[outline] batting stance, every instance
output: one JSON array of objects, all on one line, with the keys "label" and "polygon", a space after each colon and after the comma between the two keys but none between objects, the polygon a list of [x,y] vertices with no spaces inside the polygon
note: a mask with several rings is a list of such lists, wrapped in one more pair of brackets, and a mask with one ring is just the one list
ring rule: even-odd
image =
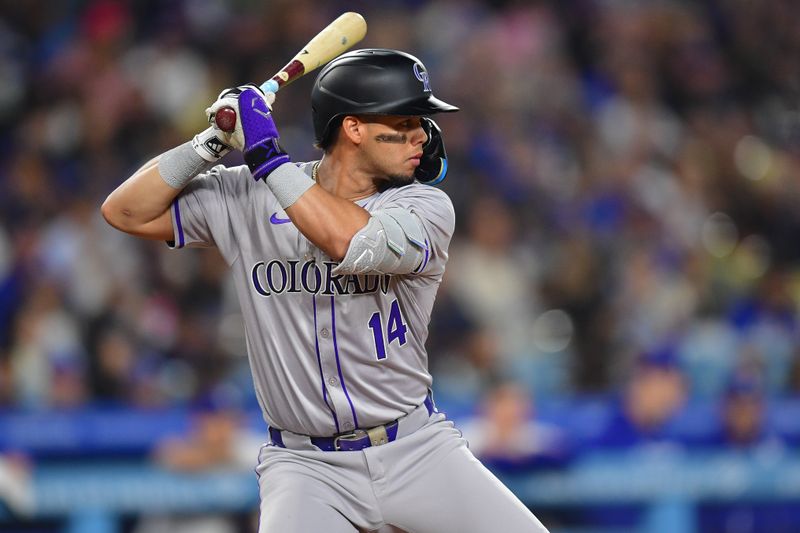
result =
[{"label": "batting stance", "polygon": [[[428,72],[417,58],[395,50],[367,49],[344,54],[320,71],[311,93],[315,140],[324,153],[320,161],[295,164],[277,142],[279,136],[270,111],[274,97],[249,84],[224,91],[206,113],[212,123],[217,109],[230,106],[238,113],[235,130],[228,134],[212,127],[149,162],[110,194],[101,211],[112,226],[137,236],[168,241],[173,248],[216,246],[231,267],[244,315],[248,352],[257,396],[269,429],[270,442],[260,450],[258,472],[261,501],[260,532],[347,532],[395,529],[421,533],[508,532],[543,532],[547,530],[522,503],[473,457],[457,429],[433,405],[425,344],[431,310],[444,270],[454,226],[454,210],[447,194],[429,185],[445,178],[447,161],[440,130],[428,115],[459,110],[432,95]],[[215,162],[231,149],[243,150],[246,165],[228,169]]]}]

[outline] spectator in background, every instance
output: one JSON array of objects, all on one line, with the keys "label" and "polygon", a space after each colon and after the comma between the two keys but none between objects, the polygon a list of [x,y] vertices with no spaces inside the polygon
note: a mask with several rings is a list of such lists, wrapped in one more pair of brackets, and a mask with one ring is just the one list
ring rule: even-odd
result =
[{"label": "spectator in background", "polygon": [[[152,461],[157,465],[171,471],[183,473],[197,473],[223,470],[250,471],[265,440],[264,433],[251,428],[242,404],[241,393],[226,386],[221,386],[199,398],[192,407],[190,427],[186,434],[169,437],[156,445],[152,454]],[[135,524],[134,533],[231,533],[256,530],[258,517],[255,511],[244,516],[234,516],[224,513],[198,513],[187,516],[173,514],[144,516]]]},{"label": "spectator in background", "polygon": [[571,458],[572,451],[566,433],[559,427],[536,419],[536,413],[533,399],[529,392],[518,384],[510,381],[504,381],[496,384],[484,394],[478,415],[470,422],[463,425],[463,433],[473,453],[490,468],[512,470],[562,466]]},{"label": "spectator in background", "polygon": [[755,379],[746,377],[736,377],[731,382],[723,399],[723,410],[721,418],[722,428],[721,443],[727,445],[738,448],[745,448],[764,441],[766,429],[764,425],[763,412],[764,406],[760,388]]},{"label": "spectator in background", "polygon": [[191,472],[224,468],[251,470],[260,448],[266,439],[264,433],[250,429],[246,415],[237,392],[221,386],[216,390],[202,397],[193,407],[191,417],[191,426],[187,434],[176,437],[171,437],[157,444],[153,453],[153,460],[159,465],[171,470]]},{"label": "spectator in background", "polygon": [[764,387],[758,377],[752,374],[737,372],[732,376],[720,401],[719,427],[712,437],[711,444],[741,450],[772,449],[777,452],[783,450],[783,444],[779,436],[774,433],[768,426],[765,416],[766,400],[764,396]]},{"label": "spectator in background", "polygon": [[[786,442],[768,426],[765,412],[766,404],[764,380],[754,373],[739,370],[732,375],[720,400],[719,425],[705,444],[715,448],[720,446],[743,453],[754,454],[761,463],[775,461],[787,451]],[[800,522],[800,508],[791,500],[781,504],[763,505],[745,499],[730,505],[707,505],[700,515],[700,531],[717,531],[726,533],[794,532]]]},{"label": "spectator in background", "polygon": [[619,400],[615,405],[611,420],[605,426],[604,431],[595,444],[606,447],[630,447],[638,445],[676,442],[670,432],[670,424],[677,417],[684,405],[688,393],[685,383],[685,378],[671,349],[662,347],[645,353],[640,356]]},{"label": "spectator in background", "polygon": [[33,514],[36,505],[32,480],[32,465],[29,459],[23,455],[14,453],[0,453],[0,507],[5,506],[8,510],[17,515],[23,517]]},{"label": "spectator in background", "polygon": [[7,354],[0,350],[0,410],[8,409],[15,405],[14,390],[14,384],[10,359]]},{"label": "spectator in background", "polygon": [[[774,392],[782,393],[788,390],[791,377],[791,368],[800,325],[798,321],[796,295],[793,294],[791,276],[786,272],[775,269],[767,271],[752,287],[747,296],[735,302],[730,309],[728,320],[737,333],[741,347],[736,366],[751,374],[760,376],[764,383],[758,386]],[[741,261],[750,265],[757,262],[757,258]],[[736,272],[742,277],[746,276],[740,267]],[[739,381],[748,379],[740,377]],[[747,245],[739,248],[747,249]],[[761,253],[769,253],[768,249]]]},{"label": "spectator in background", "polygon": [[451,248],[451,258],[446,275],[447,283],[453,297],[479,328],[487,330],[496,339],[499,364],[517,356],[528,355],[532,343],[530,332],[538,310],[534,286],[537,270],[537,266],[533,252],[520,246],[517,240],[518,227],[510,207],[495,197],[486,196],[479,199],[472,205],[468,214],[468,238],[457,240]]},{"label": "spectator in background", "polygon": [[490,330],[474,328],[468,323],[459,324],[460,336],[454,339],[435,356],[432,366],[432,374],[437,384],[437,397],[443,400],[445,404],[453,406],[459,405],[471,410],[476,398],[489,388],[491,383],[498,378],[500,365],[497,338]]},{"label": "spectator in background", "polygon": [[[169,437],[155,445],[151,458],[155,465],[176,473],[198,473],[214,471],[252,471],[252,466],[265,439],[264,433],[251,428],[243,404],[242,393],[228,385],[222,385],[202,396],[192,404],[190,426],[185,434]],[[256,512],[237,515],[226,513],[207,512],[184,515],[167,513],[142,516],[135,524],[133,533],[233,533],[256,530],[258,517]]]},{"label": "spectator in background", "polygon": [[84,374],[86,353],[80,339],[80,327],[75,316],[62,304],[59,288],[54,284],[40,284],[17,316],[14,326],[15,343],[11,347],[10,354],[16,401],[18,405],[30,408],[53,408],[78,406],[86,400]]}]

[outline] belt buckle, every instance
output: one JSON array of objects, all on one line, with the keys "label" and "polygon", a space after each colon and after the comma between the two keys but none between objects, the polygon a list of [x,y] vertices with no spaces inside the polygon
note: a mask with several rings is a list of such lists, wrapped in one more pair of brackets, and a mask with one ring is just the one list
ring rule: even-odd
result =
[{"label": "belt buckle", "polygon": [[337,451],[341,451],[340,444],[339,445],[340,440],[356,440],[363,437],[363,435],[358,435],[358,431],[364,431],[362,430],[356,430],[349,433],[339,435],[335,436],[333,440],[334,448]]},{"label": "belt buckle", "polygon": [[365,430],[361,429],[355,430],[349,433],[335,436],[333,440],[334,447],[336,451],[340,451],[340,440],[359,440],[365,437],[369,438],[369,445],[364,447],[375,446],[380,446],[389,442],[387,428],[398,421],[395,421],[386,425],[381,425],[371,428]]}]

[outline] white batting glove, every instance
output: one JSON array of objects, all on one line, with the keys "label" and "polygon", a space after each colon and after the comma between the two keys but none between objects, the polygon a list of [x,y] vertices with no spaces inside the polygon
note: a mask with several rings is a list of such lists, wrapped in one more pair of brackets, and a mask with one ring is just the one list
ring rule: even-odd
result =
[{"label": "white batting glove", "polygon": [[[226,89],[221,92],[217,99],[210,107],[205,110],[206,115],[209,122],[216,133],[227,146],[233,149],[243,151],[245,147],[245,140],[240,117],[238,97],[245,89],[252,89],[263,95],[266,102],[270,110],[275,100],[275,93],[271,92],[264,93],[258,85],[250,84],[244,85]],[[217,111],[225,107],[231,107],[236,113],[236,124],[233,132],[225,132],[217,128],[215,118]]]}]

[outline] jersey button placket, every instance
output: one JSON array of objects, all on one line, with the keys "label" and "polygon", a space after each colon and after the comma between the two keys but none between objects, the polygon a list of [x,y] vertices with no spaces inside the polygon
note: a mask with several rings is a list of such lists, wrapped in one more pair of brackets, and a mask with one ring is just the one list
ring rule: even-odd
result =
[{"label": "jersey button placket", "polygon": [[344,386],[338,374],[339,370],[334,343],[331,302],[329,297],[318,297],[316,301],[317,320],[316,329],[325,387],[330,401],[338,419],[340,431],[352,431],[355,427],[354,420],[349,402],[344,390]]}]

